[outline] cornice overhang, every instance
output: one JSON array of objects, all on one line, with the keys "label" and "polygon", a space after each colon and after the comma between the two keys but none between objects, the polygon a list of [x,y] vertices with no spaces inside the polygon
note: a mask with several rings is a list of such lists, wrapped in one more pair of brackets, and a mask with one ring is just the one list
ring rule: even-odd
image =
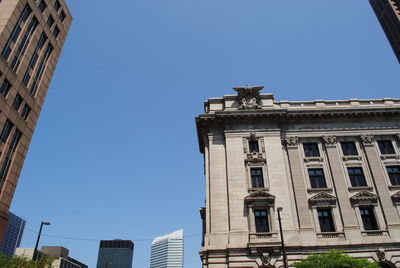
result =
[{"label": "cornice overhang", "polygon": [[250,110],[216,111],[200,115],[195,118],[200,152],[204,154],[204,136],[209,125],[230,120],[268,119],[279,122],[284,120],[315,119],[343,118],[350,117],[362,117],[385,116],[391,116],[400,115],[400,107],[389,107],[384,107],[347,108],[321,109],[296,109],[292,108],[286,109],[266,109]]}]

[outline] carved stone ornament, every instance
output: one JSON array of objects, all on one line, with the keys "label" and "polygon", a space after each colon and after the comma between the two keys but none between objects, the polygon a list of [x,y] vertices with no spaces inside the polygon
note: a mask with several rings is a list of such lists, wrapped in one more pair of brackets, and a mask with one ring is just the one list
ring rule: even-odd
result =
[{"label": "carved stone ornament", "polygon": [[397,132],[396,137],[399,143],[400,141],[400,133],[398,133]]},{"label": "carved stone ornament", "polygon": [[270,263],[271,257],[269,253],[262,253],[261,255],[260,253],[260,258],[262,263],[261,264],[260,268],[264,268],[273,267]]},{"label": "carved stone ornament", "polygon": [[292,136],[290,137],[286,137],[282,139],[282,143],[285,145],[290,146],[297,146],[299,142],[299,138],[296,136]]},{"label": "carved stone ornament", "polygon": [[312,208],[313,207],[335,207],[336,205],[336,201],[337,201],[336,197],[331,195],[324,192],[320,192],[308,200]]},{"label": "carved stone ornament", "polygon": [[395,205],[400,205],[400,191],[391,196],[392,200]]},{"label": "carved stone ornament", "polygon": [[387,260],[386,259],[385,250],[383,248],[379,248],[376,252],[377,256],[379,260],[379,261],[383,262]]},{"label": "carved stone ornament", "polygon": [[360,135],[361,141],[362,141],[364,145],[373,145],[374,137],[372,134],[364,134],[366,135],[362,134],[364,135]]},{"label": "carved stone ornament", "polygon": [[247,153],[248,151],[248,139],[247,138],[243,138],[243,147],[244,153]]},{"label": "carved stone ornament", "polygon": [[261,99],[259,91],[260,91],[265,87],[261,86],[252,86],[248,85],[244,87],[234,87],[233,89],[237,92],[238,92],[237,100],[239,104],[239,109],[258,109],[262,107],[259,104]]},{"label": "carved stone ornament", "polygon": [[249,138],[250,141],[257,141],[257,137],[255,133],[253,132],[251,132]]},{"label": "carved stone ornament", "polygon": [[366,191],[362,191],[350,198],[350,200],[353,206],[377,206],[378,204],[377,199],[378,201],[378,196],[370,192]]},{"label": "carved stone ornament", "polygon": [[337,144],[337,140],[336,136],[332,135],[333,136],[325,136],[324,135],[323,140],[327,146],[333,146]]},{"label": "carved stone ornament", "polygon": [[264,138],[260,138],[259,140],[261,148],[261,150],[264,154],[265,152],[265,147]]},{"label": "carved stone ornament", "polygon": [[275,201],[275,196],[272,195],[265,191],[260,189],[253,193],[245,197],[245,203],[249,206],[264,207],[269,206],[273,206]]}]

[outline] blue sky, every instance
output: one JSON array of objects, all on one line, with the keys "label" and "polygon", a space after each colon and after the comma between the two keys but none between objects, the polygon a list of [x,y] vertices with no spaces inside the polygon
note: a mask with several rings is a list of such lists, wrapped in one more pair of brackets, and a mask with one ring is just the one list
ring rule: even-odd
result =
[{"label": "blue sky", "polygon": [[41,245],[61,245],[70,249],[70,255],[92,267],[96,266],[99,239],[123,238],[135,241],[134,268],[149,268],[151,238],[183,228],[188,236],[185,241],[185,268],[201,267],[199,258],[201,223],[198,208],[204,205],[203,160],[198,148],[194,117],[202,112],[204,99],[233,93],[231,87],[249,84],[266,86],[264,92],[274,93],[276,100],[301,100],[398,97],[400,66],[368,2],[343,0],[330,1],[312,0],[298,1],[240,0],[118,0],[114,1],[94,0],[68,0],[74,20],[37,125],[10,211],[28,220],[21,247],[33,247],[40,221],[50,221],[53,225],[45,227]]}]

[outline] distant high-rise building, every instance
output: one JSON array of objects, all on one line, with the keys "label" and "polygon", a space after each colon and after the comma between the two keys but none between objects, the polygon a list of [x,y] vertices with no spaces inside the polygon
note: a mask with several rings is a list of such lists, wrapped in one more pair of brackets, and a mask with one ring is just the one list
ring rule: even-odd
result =
[{"label": "distant high-rise building", "polygon": [[400,0],[370,0],[370,3],[389,41],[396,55],[399,62],[400,62]]},{"label": "distant high-rise building", "polygon": [[26,221],[21,218],[10,212],[9,213],[9,217],[8,224],[0,249],[0,253],[1,253],[7,256],[11,256],[14,255],[15,251],[16,248],[19,247],[21,241],[25,226]]},{"label": "distant high-rise building", "polygon": [[134,243],[129,240],[113,239],[115,240],[101,240],[100,242],[98,258],[97,263],[97,268],[131,268],[133,261]]},{"label": "distant high-rise building", "polygon": [[1,0],[0,6],[0,134],[0,242],[7,227],[8,212],[23,164],[46,94],[72,20],[71,15],[64,0]]},{"label": "distant high-rise building", "polygon": [[175,232],[158,237],[153,240],[151,248],[151,255],[150,268],[183,268],[183,231],[182,229]]},{"label": "distant high-rise building", "polygon": [[[57,246],[43,246],[38,252],[39,256],[47,256],[52,258],[51,268],[88,268],[87,264],[82,263],[79,261],[70,257],[69,254],[69,250],[63,247]],[[33,259],[34,248],[17,248],[15,255],[24,257],[28,259]]]}]

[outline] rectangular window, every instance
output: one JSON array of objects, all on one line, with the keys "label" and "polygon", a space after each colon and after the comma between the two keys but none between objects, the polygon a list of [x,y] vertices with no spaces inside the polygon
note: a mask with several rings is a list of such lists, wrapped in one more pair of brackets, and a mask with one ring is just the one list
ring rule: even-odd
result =
[{"label": "rectangular window", "polygon": [[53,17],[50,15],[49,16],[47,22],[48,26],[51,28],[53,26],[54,22],[55,22]]},{"label": "rectangular window", "polygon": [[64,23],[64,21],[66,17],[66,15],[64,11],[62,10],[59,16],[59,17],[62,23],[63,21]]},{"label": "rectangular window", "polygon": [[29,16],[31,14],[32,10],[28,4],[27,4],[21,14],[16,24],[13,29],[9,38],[5,46],[2,51],[2,55],[5,60],[9,60],[8,59],[11,53],[11,48],[12,44],[16,42],[20,34],[22,29],[21,27],[23,22],[25,22]]},{"label": "rectangular window", "polygon": [[259,147],[258,140],[249,140],[249,149],[252,154],[254,152],[258,153],[259,151]]},{"label": "rectangular window", "polygon": [[57,0],[56,0],[54,4],[54,8],[56,11],[60,11],[59,10],[61,7],[61,5],[59,1]]},{"label": "rectangular window", "polygon": [[320,155],[317,143],[304,143],[303,146],[306,158],[307,157],[319,157]]},{"label": "rectangular window", "polygon": [[0,87],[0,94],[4,96],[2,97],[6,97],[7,96],[9,91],[11,87],[11,86],[10,82],[6,79],[4,79],[3,82]]},{"label": "rectangular window", "polygon": [[47,5],[44,0],[41,0],[38,6],[39,10],[43,13],[47,7]]},{"label": "rectangular window", "polygon": [[319,209],[317,210],[319,222],[321,232],[336,232],[335,227],[332,216],[331,209]]},{"label": "rectangular window", "polygon": [[360,212],[364,228],[364,230],[378,230],[378,227],[374,211],[372,207],[360,207]]},{"label": "rectangular window", "polygon": [[29,91],[30,94],[35,95],[39,82],[42,76],[47,62],[53,50],[53,46],[49,43],[47,46],[42,59],[40,62],[35,75],[34,79],[30,88]]},{"label": "rectangular window", "polygon": [[254,212],[256,228],[256,232],[259,233],[266,233],[270,232],[268,220],[268,212],[265,210],[255,210]]},{"label": "rectangular window", "polygon": [[355,143],[356,142],[341,142],[341,146],[343,153],[343,155],[347,156],[352,155],[358,155],[357,149]]},{"label": "rectangular window", "polygon": [[0,136],[0,140],[3,142],[6,142],[13,127],[14,126],[12,122],[7,119],[7,121],[6,121]]},{"label": "rectangular window", "polygon": [[262,168],[251,168],[250,171],[251,174],[252,188],[264,188],[264,184],[263,173]]},{"label": "rectangular window", "polygon": [[39,50],[43,48],[44,45],[47,40],[47,36],[43,33],[42,33],[40,38],[37,44],[33,54],[31,58],[27,69],[22,80],[25,85],[28,85],[29,81],[31,77],[30,75],[30,71],[34,69],[36,63],[39,57]]},{"label": "rectangular window", "polygon": [[33,17],[28,27],[27,31],[24,35],[19,44],[17,48],[17,51],[11,63],[11,68],[15,71],[18,67],[20,63],[21,59],[27,48],[29,44],[31,38],[38,25],[38,20],[34,17]]},{"label": "rectangular window", "polygon": [[352,186],[354,187],[367,186],[364,174],[362,168],[348,168],[348,172],[351,183]]},{"label": "rectangular window", "polygon": [[386,168],[390,179],[391,184],[394,185],[400,185],[400,166],[391,166]]},{"label": "rectangular window", "polygon": [[15,152],[21,138],[22,134],[20,130],[16,129],[16,131],[15,131],[7,153],[2,166],[0,170],[0,188],[5,180],[9,170],[14,153]]},{"label": "rectangular window", "polygon": [[13,108],[18,111],[23,101],[23,98],[18,94],[17,94],[12,105]]},{"label": "rectangular window", "polygon": [[324,174],[323,169],[309,169],[308,171],[310,182],[312,188],[327,188],[326,182]]},{"label": "rectangular window", "polygon": [[380,140],[382,141],[378,141],[378,143],[381,154],[395,154],[395,151],[393,146],[392,141],[388,140]]},{"label": "rectangular window", "polygon": [[21,113],[21,117],[25,120],[27,120],[28,117],[31,110],[31,109],[26,103],[23,108]]},{"label": "rectangular window", "polygon": [[57,38],[60,32],[59,28],[56,26],[55,27],[53,30],[53,32],[52,32],[54,37]]}]

